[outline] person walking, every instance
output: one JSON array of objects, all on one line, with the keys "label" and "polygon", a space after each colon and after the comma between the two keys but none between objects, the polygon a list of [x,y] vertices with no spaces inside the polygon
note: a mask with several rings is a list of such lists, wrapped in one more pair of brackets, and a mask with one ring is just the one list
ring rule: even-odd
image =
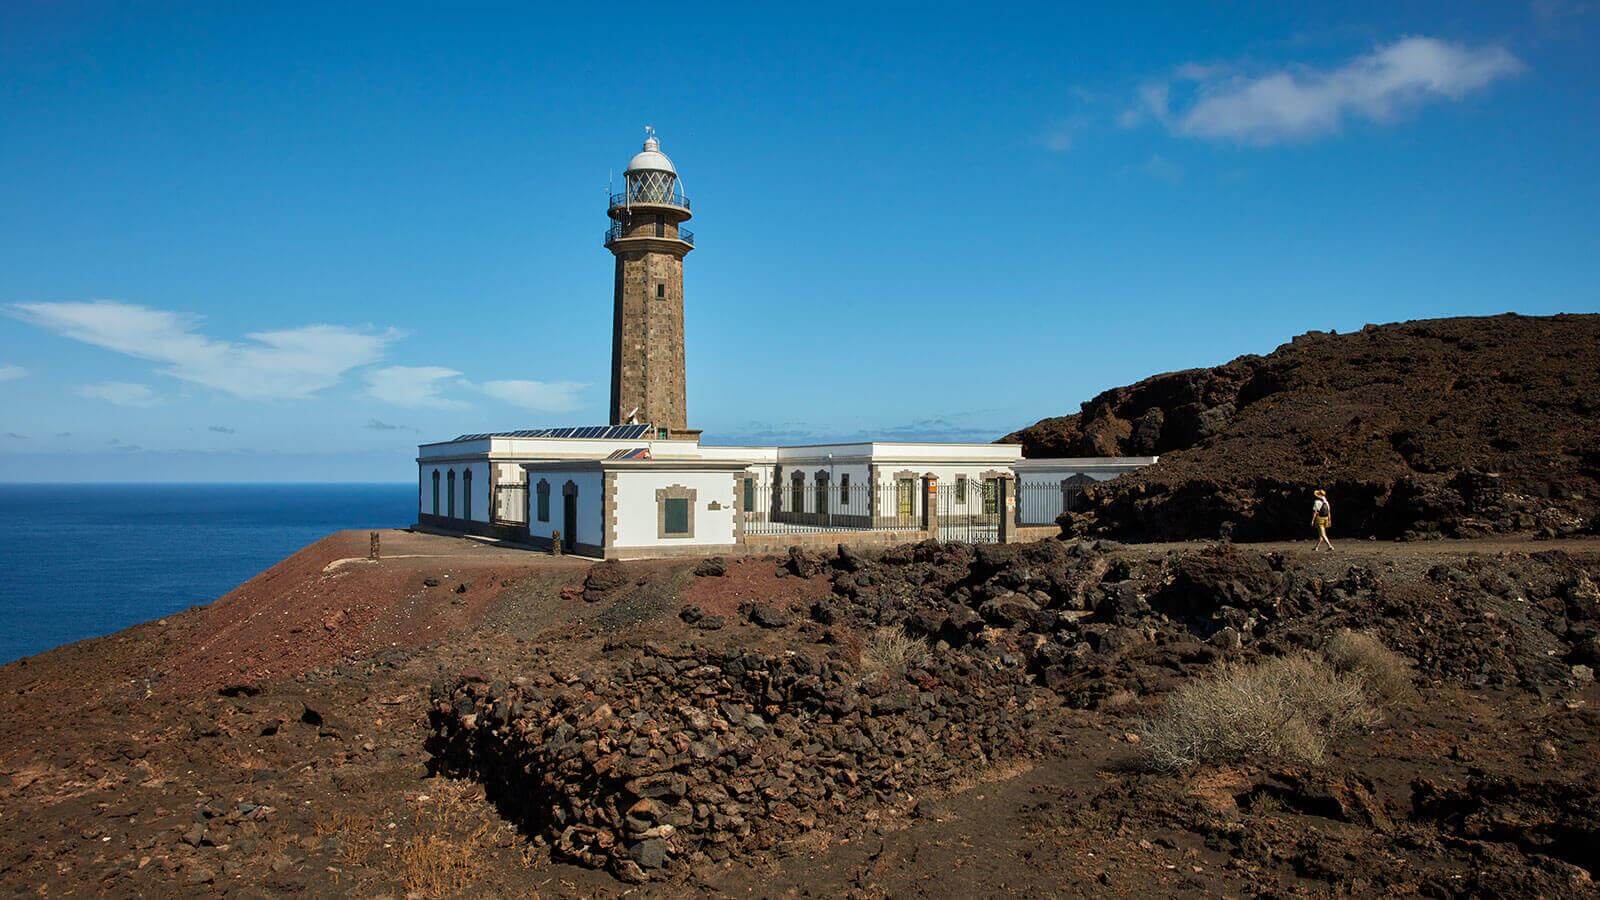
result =
[{"label": "person walking", "polygon": [[1328,529],[1331,525],[1331,505],[1327,499],[1326,490],[1316,489],[1314,495],[1312,525],[1318,530],[1319,538],[1317,544],[1313,547],[1314,551],[1326,546],[1330,551],[1334,549],[1328,536]]}]

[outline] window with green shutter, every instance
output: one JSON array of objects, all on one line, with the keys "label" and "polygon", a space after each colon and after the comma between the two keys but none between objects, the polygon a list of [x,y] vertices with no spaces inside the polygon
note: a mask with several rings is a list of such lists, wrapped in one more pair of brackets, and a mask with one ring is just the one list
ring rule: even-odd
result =
[{"label": "window with green shutter", "polygon": [[753,478],[745,478],[743,482],[743,512],[753,512],[755,509],[755,483]]},{"label": "window with green shutter", "polygon": [[681,498],[668,498],[663,500],[664,508],[664,532],[668,535],[689,535],[690,500]]}]

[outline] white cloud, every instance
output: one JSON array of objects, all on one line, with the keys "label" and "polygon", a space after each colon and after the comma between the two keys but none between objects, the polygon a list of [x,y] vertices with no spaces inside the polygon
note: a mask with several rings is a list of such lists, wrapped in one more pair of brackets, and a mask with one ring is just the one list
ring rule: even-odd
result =
[{"label": "white cloud", "polygon": [[366,372],[367,392],[372,397],[397,406],[412,408],[460,408],[468,405],[463,402],[445,397],[440,392],[448,383],[462,374],[458,371],[441,367],[390,366]]},{"label": "white cloud", "polygon": [[475,386],[482,392],[503,402],[526,410],[538,412],[569,412],[580,408],[578,394],[589,385],[572,382],[545,382],[529,380],[493,380]]},{"label": "white cloud", "polygon": [[4,364],[0,366],[0,382],[5,382],[19,379],[25,377],[28,373],[26,369],[20,366],[12,364]]},{"label": "white cloud", "polygon": [[1178,69],[1177,80],[1193,86],[1193,95],[1186,108],[1171,108],[1168,83],[1143,86],[1137,104],[1122,116],[1123,124],[1136,124],[1147,118],[1158,120],[1175,133],[1197,138],[1263,145],[1313,138],[1338,132],[1349,118],[1363,118],[1376,122],[1389,122],[1427,101],[1441,99],[1457,100],[1498,80],[1521,73],[1526,67],[1516,56],[1499,46],[1475,48],[1427,37],[1410,37],[1391,43],[1329,71],[1297,66],[1254,76],[1231,74],[1222,68],[1190,65]]},{"label": "white cloud", "polygon": [[15,317],[67,337],[127,355],[164,364],[161,373],[247,399],[301,399],[336,384],[345,371],[380,360],[386,347],[401,336],[393,328],[376,334],[335,325],[316,324],[290,329],[246,334],[242,342],[218,340],[199,333],[197,317],[115,301],[17,303],[6,310]]},{"label": "white cloud", "polygon": [[139,408],[151,407],[157,404],[158,400],[153,391],[145,384],[110,381],[80,386],[76,393],[86,398],[102,400],[120,406]]}]

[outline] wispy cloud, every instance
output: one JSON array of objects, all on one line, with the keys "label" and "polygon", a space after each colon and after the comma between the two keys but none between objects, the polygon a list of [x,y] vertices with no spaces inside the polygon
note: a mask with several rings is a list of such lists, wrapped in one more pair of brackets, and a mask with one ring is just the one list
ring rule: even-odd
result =
[{"label": "wispy cloud", "polygon": [[0,364],[0,382],[5,382],[19,379],[25,377],[28,373],[26,369],[20,366],[12,364]]},{"label": "wispy cloud", "polygon": [[369,430],[388,432],[389,431],[407,431],[415,433],[419,430],[409,426],[392,424],[374,418],[369,420],[364,427]]},{"label": "wispy cloud", "polygon": [[100,400],[120,406],[136,408],[146,408],[156,405],[159,401],[154,392],[146,385],[135,383],[107,381],[95,384],[82,385],[76,390],[79,395],[87,398]]},{"label": "wispy cloud", "polygon": [[443,367],[388,366],[366,372],[367,393],[374,398],[393,405],[410,408],[461,408],[469,404],[443,396],[442,390],[463,373]]},{"label": "wispy cloud", "polygon": [[5,436],[10,439],[17,440],[29,440],[28,436],[26,435],[14,432],[7,432]]},{"label": "wispy cloud", "polygon": [[207,429],[211,432],[228,435],[237,434],[236,429],[230,427],[219,425],[212,425]]},{"label": "wispy cloud", "polygon": [[[1259,74],[1243,74],[1230,67],[1187,65],[1176,71],[1172,79],[1144,84],[1134,105],[1119,118],[1124,126],[1155,120],[1177,134],[1200,139],[1264,145],[1316,138],[1338,132],[1351,118],[1383,123],[1396,121],[1409,111],[1431,100],[1458,100],[1497,81],[1523,72],[1526,66],[1508,50],[1498,46],[1472,47],[1428,37],[1408,37],[1380,47],[1331,70],[1294,66]],[[1182,88],[1183,102],[1174,102],[1175,88]]]},{"label": "wispy cloud", "polygon": [[575,382],[546,382],[531,380],[492,380],[474,386],[483,393],[510,405],[529,411],[555,413],[573,411],[581,407],[579,395],[589,385]]},{"label": "wispy cloud", "polygon": [[193,316],[111,300],[13,304],[6,309],[14,317],[69,338],[162,365],[161,373],[247,399],[301,399],[336,384],[346,371],[379,361],[388,345],[401,336],[394,328],[375,333],[337,325],[315,324],[297,328],[245,334],[243,341],[219,340],[199,333],[200,320]]}]

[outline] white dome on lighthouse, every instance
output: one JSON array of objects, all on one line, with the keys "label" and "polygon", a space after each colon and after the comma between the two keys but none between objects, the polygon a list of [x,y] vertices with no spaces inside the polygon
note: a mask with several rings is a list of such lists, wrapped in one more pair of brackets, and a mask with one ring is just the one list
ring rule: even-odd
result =
[{"label": "white dome on lighthouse", "polygon": [[653,130],[647,127],[648,136],[643,145],[643,149],[632,158],[625,172],[629,173],[641,171],[658,171],[676,174],[675,167],[669,158],[660,151],[660,143]]}]

